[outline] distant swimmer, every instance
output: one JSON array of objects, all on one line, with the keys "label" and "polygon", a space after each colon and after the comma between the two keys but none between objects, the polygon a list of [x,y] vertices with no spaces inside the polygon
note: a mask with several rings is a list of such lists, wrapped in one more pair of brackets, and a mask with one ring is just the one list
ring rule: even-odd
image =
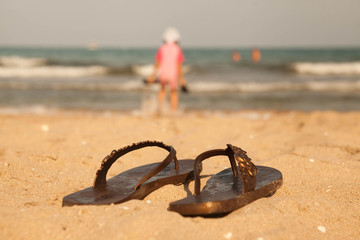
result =
[{"label": "distant swimmer", "polygon": [[97,41],[93,41],[89,42],[88,46],[88,50],[94,51],[98,49],[98,45]]},{"label": "distant swimmer", "polygon": [[252,58],[253,62],[259,62],[261,59],[261,54],[259,49],[258,48],[254,48],[252,51]]},{"label": "distant swimmer", "polygon": [[241,60],[241,56],[239,52],[235,51],[234,51],[232,55],[232,58],[234,62],[239,62]]}]

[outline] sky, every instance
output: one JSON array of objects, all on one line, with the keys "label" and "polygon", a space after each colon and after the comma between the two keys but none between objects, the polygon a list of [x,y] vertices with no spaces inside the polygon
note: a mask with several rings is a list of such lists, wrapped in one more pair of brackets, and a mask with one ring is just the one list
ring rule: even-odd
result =
[{"label": "sky", "polygon": [[360,0],[215,0],[142,0],[19,0],[0,0],[0,46],[84,46],[95,40],[100,46],[117,47],[154,47],[160,45],[162,32],[168,27],[176,27],[181,33],[181,44],[185,47],[342,47],[360,47]]}]

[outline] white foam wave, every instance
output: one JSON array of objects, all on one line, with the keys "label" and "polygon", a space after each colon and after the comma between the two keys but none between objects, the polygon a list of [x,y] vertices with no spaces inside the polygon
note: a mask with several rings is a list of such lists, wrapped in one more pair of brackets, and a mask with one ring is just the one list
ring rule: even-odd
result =
[{"label": "white foam wave", "polygon": [[51,107],[47,107],[43,105],[30,105],[32,106],[28,106],[8,107],[0,107],[0,115],[11,115],[30,114],[41,115],[48,114],[52,114],[57,112],[58,110],[57,108]]},{"label": "white foam wave", "polygon": [[305,90],[318,91],[326,91],[345,92],[355,92],[360,91],[360,81],[355,81],[347,82],[349,81],[330,82],[326,82],[310,81],[312,82],[307,82],[305,85]]},{"label": "white foam wave", "polygon": [[0,67],[0,77],[7,78],[14,77],[22,78],[41,77],[78,77],[91,76],[104,75],[108,73],[108,69],[106,67],[100,66],[77,67],[63,66],[46,66],[24,67]]},{"label": "white foam wave", "polygon": [[154,66],[150,64],[146,65],[136,65],[132,66],[132,71],[136,74],[142,77],[147,77],[151,75],[152,73],[153,75],[154,70]]},{"label": "white foam wave", "polygon": [[77,81],[71,82],[66,81],[62,82],[41,81],[36,82],[32,81],[0,81],[0,89],[11,89],[15,90],[19,89],[23,90],[32,89],[41,89],[64,90],[92,91],[143,91],[141,90],[150,91],[156,91],[160,88],[157,84],[145,85],[140,81],[129,81],[109,84],[105,84],[88,82]]},{"label": "white foam wave", "polygon": [[201,82],[198,82],[191,84],[191,91],[196,92],[265,92],[270,91],[291,90],[296,90],[300,87],[296,84],[286,82],[268,83],[221,83]]},{"label": "white foam wave", "polygon": [[291,65],[291,68],[298,73],[303,74],[324,75],[360,75],[360,62],[344,62],[340,63],[326,62],[321,63],[305,62],[298,62]]},{"label": "white foam wave", "polygon": [[[149,77],[152,73],[153,75],[154,69],[154,65],[150,64],[145,64],[147,65],[133,65],[132,67],[132,71],[139,76],[140,76],[144,78]],[[182,69],[184,74],[188,73],[190,71],[190,67],[188,66],[183,66],[183,68]]]},{"label": "white foam wave", "polygon": [[3,67],[20,68],[29,68],[33,67],[42,66],[46,64],[47,63],[47,59],[43,58],[26,58],[18,56],[3,56],[1,57],[0,58],[0,65],[5,66]]},{"label": "white foam wave", "polygon": [[356,81],[318,81],[296,82],[283,82],[261,83],[220,83],[198,82],[190,84],[190,90],[193,92],[205,93],[216,92],[242,92],[255,93],[281,91],[322,91],[345,92],[355,92],[360,91],[360,80]]},{"label": "white foam wave", "polygon": [[[281,82],[261,83],[257,82],[247,83],[229,83],[195,82],[190,82],[188,85],[190,92],[195,93],[262,93],[280,91],[285,91],[290,92],[294,91],[333,92],[360,92],[360,80],[354,81],[342,81],[317,81],[295,82]],[[155,92],[159,90],[159,84],[150,84],[144,85],[142,81],[136,80],[131,80],[131,81],[108,83],[107,84],[88,82],[77,81],[71,82],[66,81],[62,82],[40,81],[42,82],[24,81],[0,81],[0,89],[43,89],[66,90],[93,91],[142,91]]]}]

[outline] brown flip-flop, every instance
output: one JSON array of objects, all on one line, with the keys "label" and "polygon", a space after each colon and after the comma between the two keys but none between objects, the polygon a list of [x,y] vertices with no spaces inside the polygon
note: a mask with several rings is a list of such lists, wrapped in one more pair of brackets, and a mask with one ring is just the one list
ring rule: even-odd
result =
[{"label": "brown flip-flop", "polygon": [[[185,216],[211,216],[222,215],[228,213],[246,205],[260,198],[273,195],[276,191],[281,186],[283,181],[281,172],[273,168],[262,166],[255,166],[247,155],[245,151],[240,148],[228,144],[226,149],[220,149],[212,150],[202,153],[195,159],[194,168],[195,191],[194,194],[186,198],[170,203],[169,210],[177,212]],[[229,157],[231,167],[220,172],[213,176],[208,180],[204,188],[200,193],[200,180],[201,162],[209,157],[224,155]],[[238,167],[235,163],[238,162]]]},{"label": "brown flip-flop", "polygon": [[[106,156],[103,160],[100,168],[96,173],[96,177],[93,186],[68,195],[63,198],[62,206],[83,205],[104,205],[113,203],[115,204],[124,202],[133,199],[142,199],[151,192],[167,184],[179,184],[184,183],[193,179],[194,173],[193,168],[194,164],[194,160],[177,160],[176,156],[176,152],[174,148],[161,142],[153,141],[143,141],[117,150],[113,150],[110,155]],[[131,151],[150,146],[156,146],[166,150],[170,153],[162,162],[149,164],[134,168],[126,171],[110,179],[106,180],[107,173],[112,164],[120,157]]]}]

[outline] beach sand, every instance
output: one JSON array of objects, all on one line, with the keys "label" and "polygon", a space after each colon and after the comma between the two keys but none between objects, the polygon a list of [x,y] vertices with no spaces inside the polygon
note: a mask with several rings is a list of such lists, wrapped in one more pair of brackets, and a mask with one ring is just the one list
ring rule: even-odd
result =
[{"label": "beach sand", "polygon": [[[360,239],[360,112],[340,112],[252,111],[227,112],[189,112],[177,117],[147,117],[135,116],[129,113],[102,112],[64,111],[42,114],[0,114],[0,239],[256,239]],[[187,196],[187,191],[193,191],[194,184],[177,186],[168,185],[150,194],[143,200],[134,200],[117,205],[61,207],[63,197],[91,185],[103,158],[113,150],[143,140],[157,140],[173,146],[177,152],[178,159],[194,158],[203,151],[218,148],[225,148],[228,143],[245,149],[256,165],[264,165],[278,169],[283,173],[284,184],[272,197],[260,199],[221,218],[184,217],[167,209],[170,202]],[[160,161],[167,155],[166,151],[155,148],[147,148],[129,154],[114,164],[108,175],[113,176],[127,169],[148,163]],[[214,157],[204,162],[204,175],[217,173],[230,165],[225,157]],[[202,180],[203,187],[208,178]]]}]

